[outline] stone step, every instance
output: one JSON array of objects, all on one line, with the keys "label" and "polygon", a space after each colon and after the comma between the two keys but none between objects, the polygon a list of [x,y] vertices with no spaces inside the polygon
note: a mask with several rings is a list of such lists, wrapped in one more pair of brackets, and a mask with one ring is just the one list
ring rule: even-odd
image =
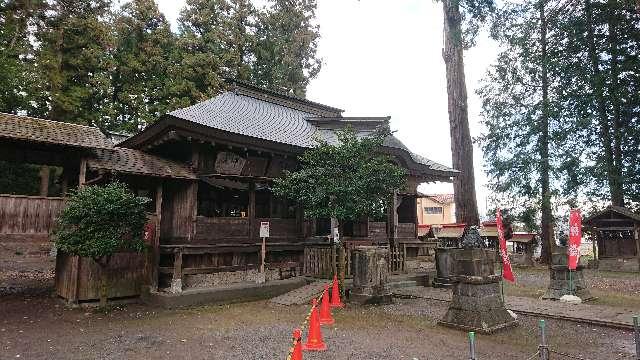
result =
[{"label": "stone step", "polygon": [[269,301],[281,305],[291,306],[289,305],[298,305],[309,304],[312,298],[319,295],[323,291],[326,284],[330,285],[330,281],[318,280],[289,292],[273,298]]},{"label": "stone step", "polygon": [[388,286],[392,289],[399,289],[404,288],[415,287],[419,285],[417,281],[413,280],[405,280],[401,281],[390,282]]}]

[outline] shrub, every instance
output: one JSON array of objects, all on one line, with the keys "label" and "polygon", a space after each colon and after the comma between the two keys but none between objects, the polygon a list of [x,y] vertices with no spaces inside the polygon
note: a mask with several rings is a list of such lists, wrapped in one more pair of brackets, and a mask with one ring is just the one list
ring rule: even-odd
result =
[{"label": "shrub", "polygon": [[120,251],[142,251],[145,245],[142,239],[145,224],[147,220],[145,206],[150,200],[146,198],[136,196],[127,189],[123,183],[114,182],[105,186],[88,186],[73,192],[65,207],[58,219],[54,239],[57,249],[69,254],[92,258],[98,262]]}]

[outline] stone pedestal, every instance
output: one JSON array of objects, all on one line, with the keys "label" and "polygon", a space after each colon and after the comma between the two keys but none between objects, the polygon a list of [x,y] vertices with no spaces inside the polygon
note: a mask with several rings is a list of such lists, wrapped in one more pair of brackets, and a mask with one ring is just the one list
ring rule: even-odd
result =
[{"label": "stone pedestal", "polygon": [[457,248],[446,248],[435,248],[435,254],[436,276],[433,280],[432,285],[437,288],[452,287],[455,283],[451,278],[454,274],[454,263],[453,259],[451,255],[451,251]]},{"label": "stone pedestal", "polygon": [[469,331],[474,331],[484,333],[490,333],[503,328],[516,325],[516,320],[506,309],[502,297],[500,287],[501,276],[494,274],[495,256],[495,251],[488,249],[457,249],[452,251],[455,273],[453,279],[457,283],[453,286],[452,301],[446,314],[439,324]]},{"label": "stone pedestal", "polygon": [[388,304],[392,302],[392,298],[391,291],[388,285],[388,264],[387,260],[389,255],[388,249],[372,246],[360,246],[355,249],[351,259],[352,263],[353,287],[349,299],[352,302],[359,304]]},{"label": "stone pedestal", "polygon": [[568,268],[568,258],[565,247],[561,247],[554,250],[552,254],[552,264],[550,268],[550,280],[548,288],[542,299],[558,300],[565,295],[574,295],[580,298],[584,302],[594,298],[589,291],[584,280],[583,270],[584,266],[579,264],[575,270],[571,271]]}]

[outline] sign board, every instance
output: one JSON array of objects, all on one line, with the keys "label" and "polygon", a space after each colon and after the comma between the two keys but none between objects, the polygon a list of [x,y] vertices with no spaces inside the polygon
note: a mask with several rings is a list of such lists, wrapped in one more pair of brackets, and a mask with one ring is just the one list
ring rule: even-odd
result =
[{"label": "sign board", "polygon": [[240,175],[246,163],[246,159],[234,153],[230,152],[218,152],[215,163],[215,171],[222,174]]},{"label": "sign board", "polygon": [[333,239],[335,243],[339,243],[340,241],[339,229],[340,228],[337,227],[333,228]]},{"label": "sign board", "polygon": [[270,225],[270,223],[268,222],[261,222],[260,225],[259,235],[261,238],[265,238],[269,237]]}]

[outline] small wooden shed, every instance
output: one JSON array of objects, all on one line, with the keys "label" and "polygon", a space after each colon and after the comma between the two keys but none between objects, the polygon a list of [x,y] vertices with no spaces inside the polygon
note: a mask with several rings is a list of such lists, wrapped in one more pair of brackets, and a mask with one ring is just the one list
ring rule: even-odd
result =
[{"label": "small wooden shed", "polygon": [[586,218],[583,222],[586,231],[591,233],[595,242],[594,246],[596,263],[599,269],[611,271],[629,271],[636,272],[640,271],[640,215],[633,212],[627,208],[616,206],[609,206],[609,207]]},{"label": "small wooden shed", "polygon": [[510,240],[512,246],[512,250],[510,255],[511,263],[515,265],[526,266],[534,266],[533,257],[536,243],[535,241],[537,234],[524,232],[514,232]]}]

